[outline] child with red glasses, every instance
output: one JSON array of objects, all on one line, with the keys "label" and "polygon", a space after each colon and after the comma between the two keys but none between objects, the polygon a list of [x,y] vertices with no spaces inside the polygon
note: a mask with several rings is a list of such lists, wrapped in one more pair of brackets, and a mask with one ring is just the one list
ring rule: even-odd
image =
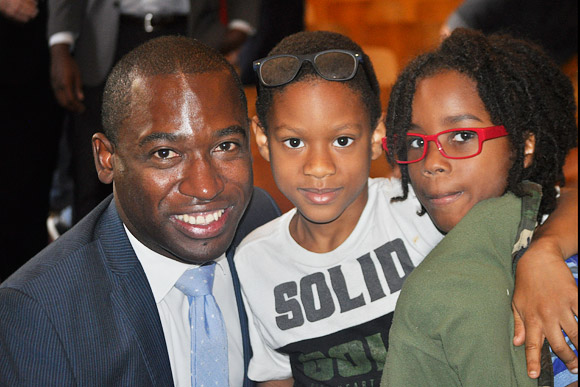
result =
[{"label": "child with red glasses", "polygon": [[381,142],[386,130],[382,120],[378,81],[369,59],[357,44],[341,34],[317,31],[299,33],[285,38],[272,51],[269,57],[254,62],[259,79],[256,116],[252,123],[260,154],[270,162],[276,185],[297,207],[248,236],[236,251],[235,260],[248,316],[253,355],[248,372],[250,379],[275,385],[323,386],[370,386],[379,384],[388,347],[388,332],[395,306],[403,281],[443,237],[428,217],[415,216],[420,207],[418,201],[390,201],[402,194],[399,181],[381,178],[369,179],[371,161],[382,155]]},{"label": "child with red glasses", "polygon": [[[381,386],[431,385],[436,386],[466,386],[549,385],[528,376],[524,348],[511,345],[514,326],[512,307],[516,263],[527,247],[536,228],[556,208],[558,185],[564,184],[563,167],[568,151],[577,145],[574,91],[568,79],[536,46],[505,36],[485,36],[476,31],[456,30],[438,49],[414,59],[401,74],[393,88],[387,114],[387,154],[401,166],[403,195],[394,199],[406,201],[413,191],[432,221],[446,236],[405,281],[398,302],[389,337],[389,349]],[[570,373],[557,357],[553,356],[556,387],[577,383],[577,374]],[[564,358],[574,359],[573,348],[566,346],[562,333],[551,344],[559,347]],[[577,300],[569,312],[568,320],[577,333]],[[577,254],[566,262],[575,274],[577,287]],[[577,253],[577,241],[562,252],[566,257]],[[576,215],[570,214],[570,228],[577,230],[577,209]],[[541,378],[551,379],[551,367],[543,368]],[[566,282],[574,284],[574,277],[570,272]]]}]

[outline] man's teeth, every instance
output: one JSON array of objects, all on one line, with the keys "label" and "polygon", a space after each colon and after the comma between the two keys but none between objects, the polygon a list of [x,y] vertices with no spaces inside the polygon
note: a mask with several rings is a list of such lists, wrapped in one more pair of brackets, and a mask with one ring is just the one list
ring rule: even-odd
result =
[{"label": "man's teeth", "polygon": [[225,210],[222,209],[209,214],[204,216],[200,215],[196,216],[186,214],[182,215],[175,216],[181,221],[194,225],[206,225],[218,220],[224,214]]}]

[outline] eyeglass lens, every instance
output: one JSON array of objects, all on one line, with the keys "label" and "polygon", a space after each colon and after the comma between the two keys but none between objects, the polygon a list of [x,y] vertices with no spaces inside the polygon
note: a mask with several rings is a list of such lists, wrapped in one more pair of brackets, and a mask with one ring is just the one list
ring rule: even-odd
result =
[{"label": "eyeglass lens", "polygon": [[[475,155],[479,152],[479,140],[477,132],[473,131],[462,130],[443,133],[437,136],[438,142],[441,146],[444,156],[455,157],[469,157]],[[423,137],[420,136],[406,135],[406,153],[407,161],[416,161],[421,159],[425,152],[425,147],[428,145]]]},{"label": "eyeglass lens", "polygon": [[[354,75],[356,68],[356,58],[350,54],[342,52],[326,52],[316,56],[314,60],[314,67],[323,78],[330,80],[345,80],[350,79]],[[282,56],[265,60],[262,64],[260,70],[260,75],[264,84],[270,86],[278,86],[290,82],[297,74],[301,67],[304,60],[298,58],[293,56]]]},{"label": "eyeglass lens", "polygon": [[269,59],[263,63],[260,69],[260,73],[263,83],[267,85],[276,86],[289,82],[295,77],[299,70],[302,62],[298,58],[291,56],[284,56],[280,57]]},{"label": "eyeglass lens", "polygon": [[315,67],[323,78],[334,80],[346,80],[353,76],[354,71],[356,67],[356,59],[351,55],[341,52],[329,52],[318,55],[315,59]]}]

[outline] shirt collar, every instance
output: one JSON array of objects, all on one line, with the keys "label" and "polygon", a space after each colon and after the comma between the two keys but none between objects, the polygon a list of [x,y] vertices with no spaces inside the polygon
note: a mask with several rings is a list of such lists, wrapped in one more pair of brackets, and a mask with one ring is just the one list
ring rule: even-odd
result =
[{"label": "shirt collar", "polygon": [[[148,248],[135,237],[128,229],[124,224],[124,227],[134,251],[144,270],[154,296],[155,302],[160,303],[174,286],[177,281],[186,270],[199,267],[200,265],[188,264],[177,261],[164,256]],[[226,276],[224,265],[228,265],[225,253],[215,260],[216,264],[216,269],[219,268],[216,272]]]}]

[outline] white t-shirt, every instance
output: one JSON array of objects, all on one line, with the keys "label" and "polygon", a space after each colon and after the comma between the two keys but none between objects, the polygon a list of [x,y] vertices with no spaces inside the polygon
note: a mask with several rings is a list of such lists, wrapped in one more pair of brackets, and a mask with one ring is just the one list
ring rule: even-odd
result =
[{"label": "white t-shirt", "polygon": [[417,216],[421,206],[411,190],[406,201],[391,203],[391,198],[402,193],[399,179],[369,179],[369,199],[355,228],[342,245],[328,253],[313,253],[298,245],[289,233],[289,222],[297,211],[294,209],[252,232],[236,250],[235,261],[242,287],[242,293],[248,314],[253,357],[250,363],[249,377],[256,381],[278,380],[294,377],[298,385],[379,385],[384,362],[391,319],[403,280],[423,259],[443,237],[427,216]]}]

